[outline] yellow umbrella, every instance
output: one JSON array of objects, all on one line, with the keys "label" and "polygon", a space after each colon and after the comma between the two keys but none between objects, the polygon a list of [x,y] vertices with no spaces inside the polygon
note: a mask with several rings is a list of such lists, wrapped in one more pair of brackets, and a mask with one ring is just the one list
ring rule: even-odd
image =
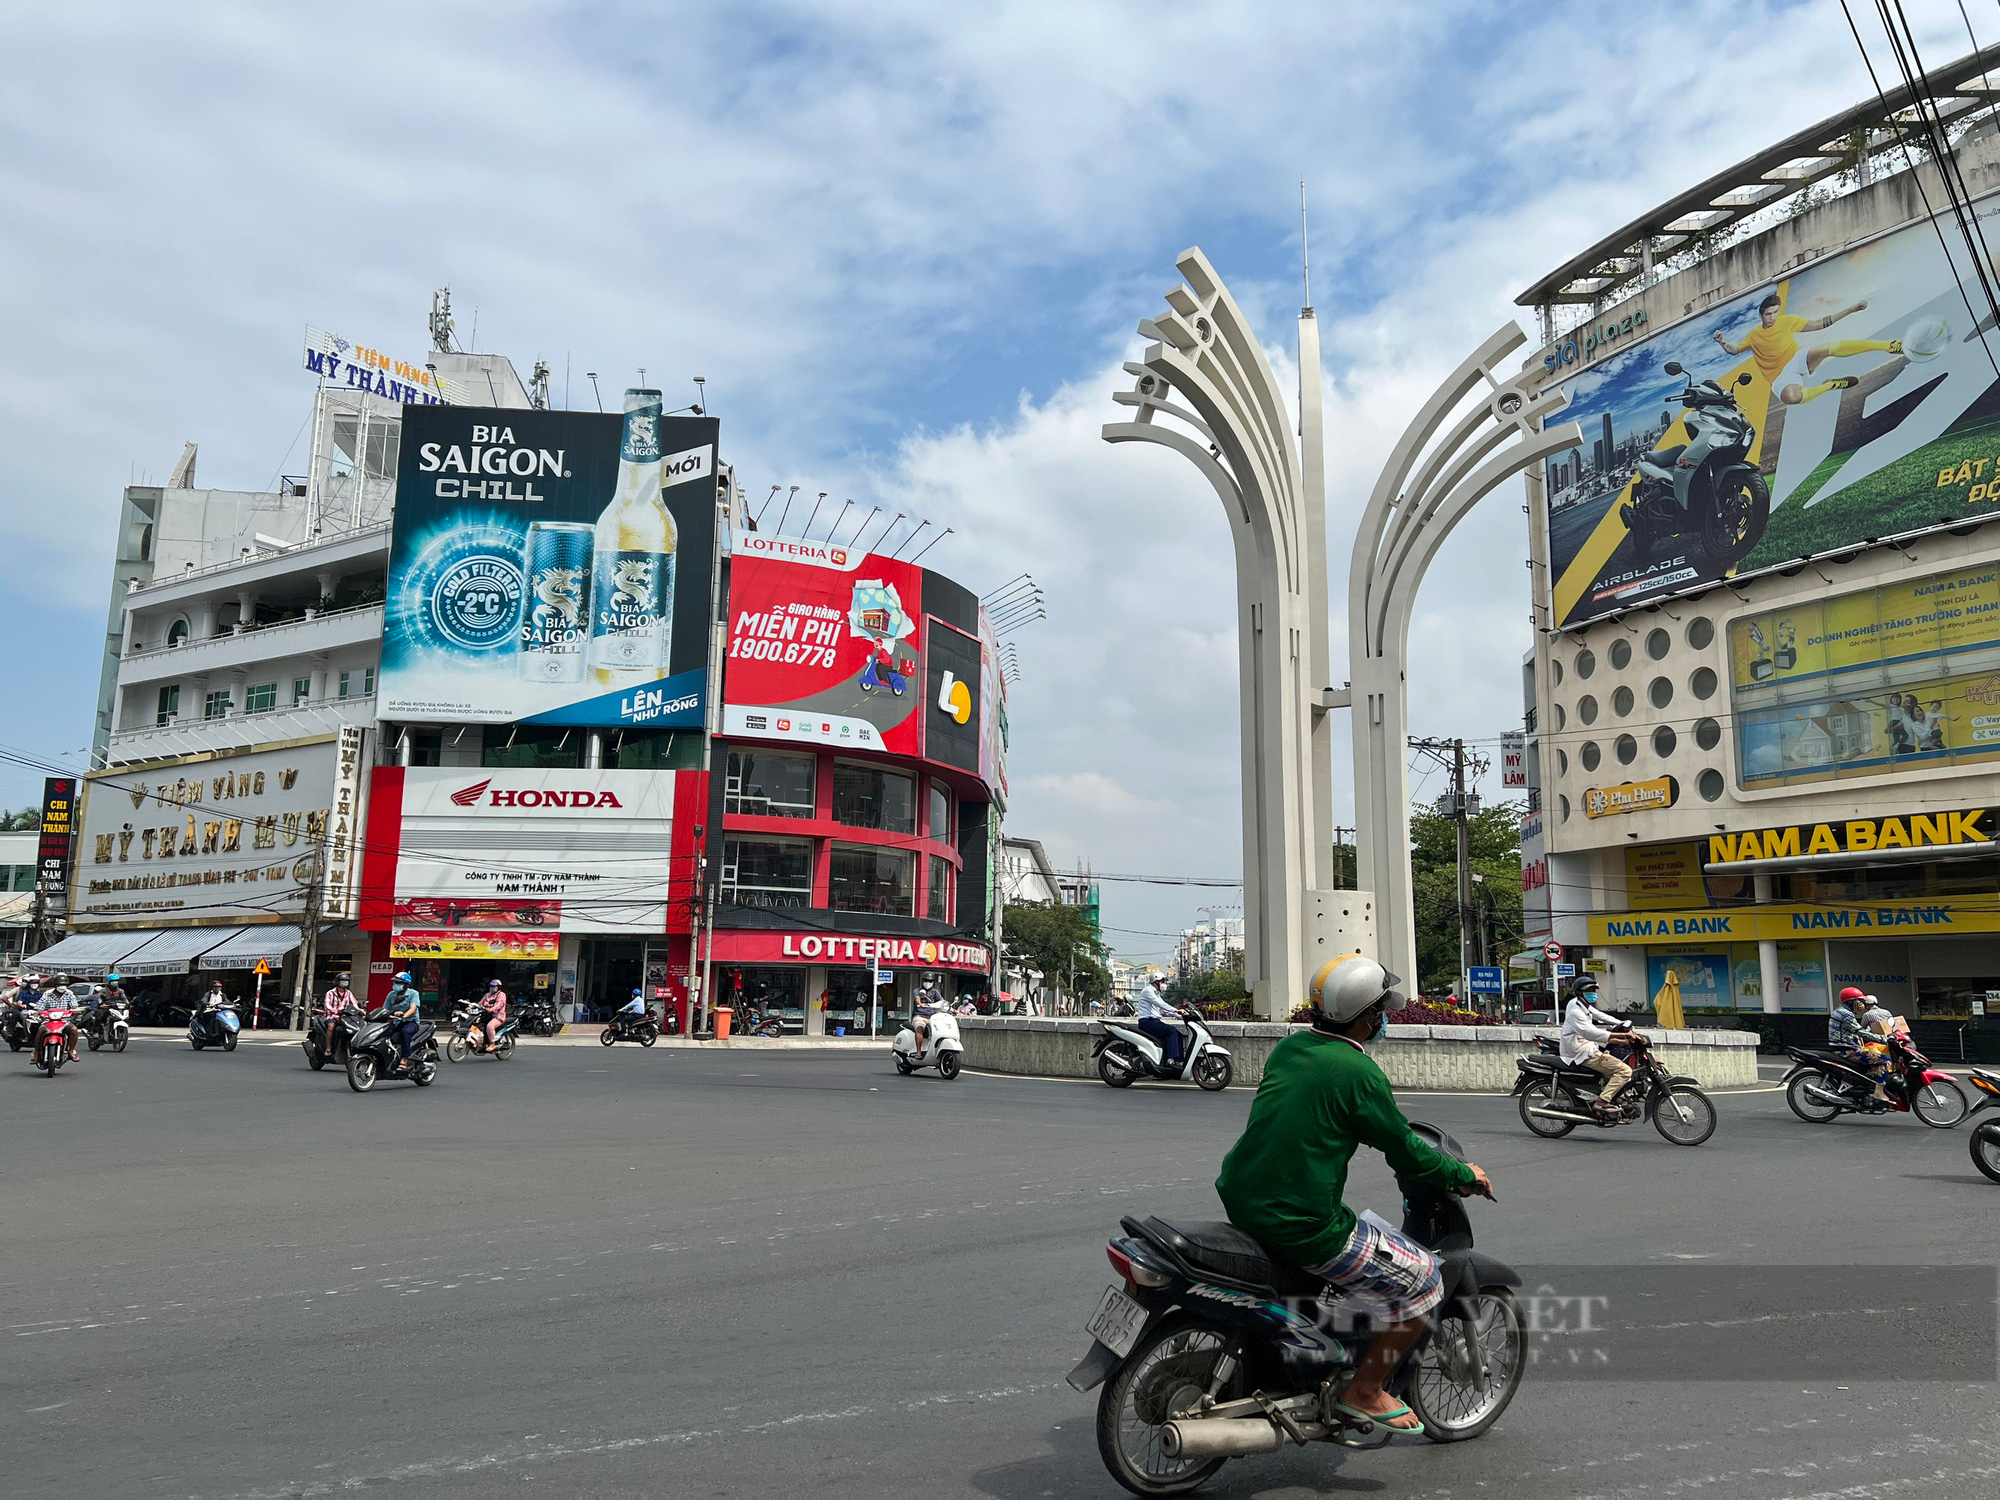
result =
[{"label": "yellow umbrella", "polygon": [[1685,1020],[1680,993],[1680,983],[1677,971],[1669,965],[1666,969],[1664,981],[1655,998],[1658,1026],[1667,1029],[1685,1029]]}]

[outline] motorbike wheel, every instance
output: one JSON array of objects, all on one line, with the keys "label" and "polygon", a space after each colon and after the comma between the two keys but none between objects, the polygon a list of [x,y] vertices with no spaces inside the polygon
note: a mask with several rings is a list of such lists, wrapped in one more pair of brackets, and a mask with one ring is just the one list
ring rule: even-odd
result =
[{"label": "motorbike wheel", "polygon": [[447,1060],[454,1064],[462,1063],[469,1054],[469,1044],[466,1038],[454,1035],[445,1042],[444,1053]]},{"label": "motorbike wheel", "polygon": [[568,1022],[557,1021],[548,1029],[546,1034],[552,1037],[561,1035],[566,1029]]},{"label": "motorbike wheel", "polygon": [[[1419,1354],[1406,1401],[1425,1426],[1425,1436],[1436,1442],[1456,1442],[1478,1437],[1492,1427],[1511,1402],[1522,1380],[1526,1362],[1525,1330],[1522,1312],[1512,1292],[1503,1287],[1482,1290],[1475,1301],[1475,1317],[1469,1322],[1455,1318],[1442,1319]],[[1486,1388],[1481,1391],[1465,1338],[1470,1335],[1486,1368]]]},{"label": "motorbike wheel", "polygon": [[1769,487],[1760,474],[1739,472],[1727,491],[1719,491],[1713,495],[1702,522],[1701,542],[1713,565],[1726,568],[1741,560],[1762,536],[1768,522],[1770,503]]},{"label": "motorbike wheel", "polygon": [[205,1044],[199,1040],[191,1037],[189,1038],[192,1049],[198,1052],[204,1049]]},{"label": "motorbike wheel", "polygon": [[512,1056],[515,1049],[515,1038],[511,1034],[501,1038],[494,1048],[494,1052],[496,1059],[504,1061]]},{"label": "motorbike wheel", "polygon": [[913,1065],[902,1054],[897,1054],[894,1059],[897,1071],[904,1076],[909,1076],[914,1070]]},{"label": "motorbike wheel", "polygon": [[377,1060],[370,1052],[350,1053],[347,1064],[347,1078],[350,1089],[358,1093],[366,1092],[373,1086],[377,1076]]},{"label": "motorbike wheel", "polygon": [[44,1060],[40,1060],[37,1065],[43,1068],[48,1077],[53,1078],[62,1065],[62,1056],[59,1049],[55,1054]]},{"label": "motorbike wheel", "polygon": [[237,1045],[237,1033],[230,1032],[225,1034],[222,1043],[224,1050],[233,1052]]},{"label": "motorbike wheel", "polygon": [[1976,1127],[1969,1136],[1969,1151],[1974,1165],[1981,1173],[1994,1182],[2000,1182],[2000,1121],[1989,1121]]},{"label": "motorbike wheel", "polygon": [[1966,1117],[1969,1107],[1964,1092],[1955,1081],[1941,1080],[1920,1085],[1910,1097],[1911,1109],[1923,1123],[1935,1129],[1951,1129]]},{"label": "motorbike wheel", "polygon": [[1718,1117],[1713,1103],[1703,1091],[1693,1085],[1679,1084],[1671,1087],[1654,1101],[1652,1112],[1655,1128],[1663,1138],[1676,1145],[1697,1146],[1707,1141],[1714,1132]]},{"label": "motorbike wheel", "polygon": [[99,1050],[103,1044],[100,1036],[95,1033],[88,1033],[85,1038],[90,1051],[95,1052]]},{"label": "motorbike wheel", "polygon": [[1838,1106],[1824,1104],[1813,1098],[1806,1092],[1809,1085],[1831,1093],[1826,1080],[1816,1074],[1803,1074],[1793,1080],[1786,1090],[1786,1103],[1796,1116],[1810,1123],[1825,1123],[1834,1119],[1842,1112]]},{"label": "motorbike wheel", "polygon": [[940,1078],[950,1081],[956,1078],[960,1072],[960,1055],[954,1052],[940,1052],[937,1059],[936,1068]]},{"label": "motorbike wheel", "polygon": [[1565,1097],[1559,1099],[1551,1083],[1545,1078],[1529,1083],[1519,1096],[1519,1111],[1522,1122],[1530,1132],[1546,1139],[1559,1139],[1570,1133],[1578,1122],[1566,1120],[1558,1121],[1531,1114],[1531,1108],[1575,1107],[1575,1100]]},{"label": "motorbike wheel", "polygon": [[[1097,1411],[1096,1432],[1099,1453],[1111,1477],[1138,1496],[1182,1495],[1199,1487],[1223,1467],[1228,1458],[1187,1459],[1168,1456],[1161,1445],[1162,1430],[1172,1411],[1192,1405],[1207,1389],[1229,1343],[1222,1332],[1182,1313],[1165,1318],[1142,1340],[1102,1389]],[[1220,1398],[1232,1399],[1241,1392],[1241,1370],[1226,1382]]]},{"label": "motorbike wheel", "polygon": [[651,1048],[659,1039],[660,1034],[657,1027],[649,1025],[641,1028],[637,1039],[642,1047]]},{"label": "motorbike wheel", "polygon": [[425,1087],[434,1082],[438,1072],[438,1060],[434,1051],[428,1051],[413,1061],[410,1073],[411,1081],[419,1087]]},{"label": "motorbike wheel", "polygon": [[304,1045],[304,1052],[310,1068],[315,1071],[322,1071],[328,1059],[325,1054],[309,1042]]},{"label": "motorbike wheel", "polygon": [[1129,1086],[1137,1076],[1136,1066],[1125,1056],[1123,1049],[1107,1048],[1098,1056],[1098,1073],[1103,1082],[1113,1088],[1123,1088]]},{"label": "motorbike wheel", "polygon": [[1218,1053],[1210,1052],[1202,1055],[1195,1063],[1192,1076],[1198,1087],[1205,1091],[1219,1091],[1227,1088],[1233,1077],[1233,1059]]},{"label": "motorbike wheel", "polygon": [[129,1037],[129,1031],[121,1026],[114,1034],[111,1044],[114,1051],[120,1053],[125,1052]]},{"label": "motorbike wheel", "polygon": [[607,1026],[602,1031],[599,1038],[601,1045],[608,1047],[613,1045],[617,1039],[616,1031],[611,1027]]}]

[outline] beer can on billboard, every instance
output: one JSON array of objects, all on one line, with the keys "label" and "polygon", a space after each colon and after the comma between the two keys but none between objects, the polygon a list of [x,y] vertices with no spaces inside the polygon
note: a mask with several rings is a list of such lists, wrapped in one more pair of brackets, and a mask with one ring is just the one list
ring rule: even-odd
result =
[{"label": "beer can on billboard", "polygon": [[523,615],[519,659],[520,675],[527,681],[558,684],[582,683],[585,649],[589,634],[593,541],[593,527],[585,523],[537,521],[527,527],[524,553],[528,596]]}]

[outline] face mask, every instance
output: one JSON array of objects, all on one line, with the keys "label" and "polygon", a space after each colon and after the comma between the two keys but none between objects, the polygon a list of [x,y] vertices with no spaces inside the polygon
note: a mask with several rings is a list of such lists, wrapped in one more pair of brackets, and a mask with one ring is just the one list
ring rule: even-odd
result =
[{"label": "face mask", "polygon": [[1381,1040],[1386,1034],[1387,1026],[1387,1011],[1383,1008],[1377,1008],[1375,1015],[1375,1024],[1367,1039],[1370,1043]]}]

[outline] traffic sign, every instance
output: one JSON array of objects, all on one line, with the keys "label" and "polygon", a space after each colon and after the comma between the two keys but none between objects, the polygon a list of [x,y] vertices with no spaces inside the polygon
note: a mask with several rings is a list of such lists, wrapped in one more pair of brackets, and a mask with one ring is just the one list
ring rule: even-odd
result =
[{"label": "traffic sign", "polygon": [[1554,975],[1558,980],[1574,978],[1577,972],[1575,963],[1556,963],[1554,970]]},{"label": "traffic sign", "polygon": [[1504,978],[1502,968],[1495,966],[1473,966],[1468,969],[1468,987],[1471,993],[1504,994]]},{"label": "traffic sign", "polygon": [[1543,953],[1546,960],[1553,962],[1558,962],[1562,961],[1564,951],[1561,944],[1553,940],[1544,945]]},{"label": "traffic sign", "polygon": [[894,978],[893,971],[885,969],[878,969],[875,973],[875,984],[879,986],[893,983]]},{"label": "traffic sign", "polygon": [[256,975],[263,976],[269,975],[271,971],[268,960],[259,959],[256,964],[254,971]]}]

